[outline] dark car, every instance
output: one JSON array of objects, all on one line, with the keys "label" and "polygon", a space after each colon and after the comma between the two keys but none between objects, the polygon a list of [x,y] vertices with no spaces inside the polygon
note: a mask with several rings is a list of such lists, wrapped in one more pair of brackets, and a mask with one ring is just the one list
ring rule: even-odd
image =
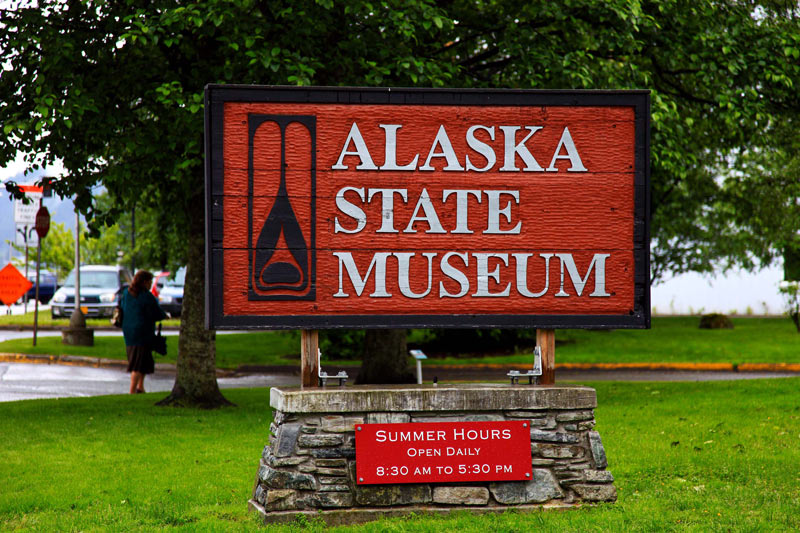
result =
[{"label": "dark car", "polygon": [[[59,287],[58,285],[56,276],[48,270],[40,270],[39,279],[40,277],[39,300],[43,305],[49,302]],[[30,280],[33,285],[27,293],[27,298],[29,302],[33,302],[36,296],[36,273],[35,269],[29,269],[27,278]]]}]

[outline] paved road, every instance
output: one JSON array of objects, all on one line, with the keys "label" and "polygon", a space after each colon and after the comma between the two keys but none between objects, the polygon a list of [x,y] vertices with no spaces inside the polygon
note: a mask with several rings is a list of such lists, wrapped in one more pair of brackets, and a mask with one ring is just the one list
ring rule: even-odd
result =
[{"label": "paved road", "polygon": [[[58,365],[19,363],[0,363],[0,402],[30,399],[76,397],[80,397],[127,393],[129,389],[129,375],[124,369]],[[233,377],[222,377],[217,380],[221,388],[268,387],[284,385],[296,385],[300,382],[296,376],[288,375],[246,375]],[[145,381],[145,386],[148,392],[170,391],[174,382],[174,372],[157,370],[155,374],[148,376]]]},{"label": "paved road", "polygon": [[[91,396],[127,393],[129,385],[129,375],[121,368],[98,368],[94,367],[0,362],[0,402],[26,399]],[[624,381],[707,381],[789,377],[800,378],[797,373],[658,370],[575,370],[557,369],[556,382],[579,382],[613,380]],[[231,377],[218,378],[220,388],[290,386],[299,384],[297,369],[289,367],[275,367]],[[504,381],[506,370],[470,369],[455,369],[427,367],[423,373],[426,382],[436,376],[441,383],[457,381]],[[146,378],[146,390],[155,392],[171,390],[174,380],[174,372],[158,369],[155,374]],[[0,330],[0,341],[21,338],[32,338],[32,331]],[[95,330],[96,336],[121,335],[121,330]],[[37,333],[40,337],[61,335],[60,330],[44,330]],[[350,367],[344,369],[350,374],[352,384],[357,369]],[[341,368],[324,366],[325,371],[334,374]],[[177,330],[165,331],[165,335],[177,335]]]},{"label": "paved road", "polygon": [[[127,393],[129,385],[129,375],[121,368],[99,368],[82,366],[17,363],[0,363],[0,402],[29,399],[92,396]],[[558,370],[556,376],[558,382],[581,382],[605,380],[636,381],[702,381],[789,377],[799,379],[796,374],[772,372],[713,372],[614,370]],[[221,388],[296,386],[300,383],[297,374],[292,371],[283,370],[270,373],[250,374],[217,378]],[[496,371],[461,369],[457,370],[437,369],[424,374],[426,381],[437,375],[440,383],[456,381],[501,381],[504,377],[504,372]],[[146,387],[149,392],[170,391],[174,381],[174,372],[160,369],[154,375],[146,377]],[[353,376],[355,369],[349,367],[348,372]]]}]

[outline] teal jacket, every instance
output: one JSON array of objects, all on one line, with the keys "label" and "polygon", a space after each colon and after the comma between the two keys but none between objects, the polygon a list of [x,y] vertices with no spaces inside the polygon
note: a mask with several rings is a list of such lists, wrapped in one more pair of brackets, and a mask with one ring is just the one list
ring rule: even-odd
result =
[{"label": "teal jacket", "polygon": [[126,288],[122,291],[120,307],[123,313],[122,329],[126,346],[150,346],[155,333],[155,322],[160,321],[166,318],[164,311],[160,308],[156,299],[149,291],[138,294],[135,298]]}]

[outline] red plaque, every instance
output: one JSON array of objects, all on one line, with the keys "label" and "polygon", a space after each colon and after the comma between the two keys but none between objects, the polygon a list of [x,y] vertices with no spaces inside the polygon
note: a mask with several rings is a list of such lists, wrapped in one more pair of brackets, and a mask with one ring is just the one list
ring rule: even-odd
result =
[{"label": "red plaque", "polygon": [[0,272],[0,301],[6,305],[12,305],[32,287],[32,283],[22,275],[16,267],[9,263]]},{"label": "red plaque", "polygon": [[531,479],[532,471],[530,436],[530,422],[525,420],[517,421],[380,424],[356,424],[356,471],[358,484],[384,484],[448,482],[510,481]]}]

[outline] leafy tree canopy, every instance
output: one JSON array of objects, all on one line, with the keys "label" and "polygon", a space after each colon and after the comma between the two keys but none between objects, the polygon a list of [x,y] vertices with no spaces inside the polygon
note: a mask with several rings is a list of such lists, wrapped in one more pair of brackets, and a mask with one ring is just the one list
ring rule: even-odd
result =
[{"label": "leafy tree canopy", "polygon": [[[653,267],[656,278],[670,271],[701,270],[770,260],[798,224],[796,138],[800,68],[800,25],[797,4],[770,1],[752,2],[724,0],[514,2],[498,1],[269,2],[218,0],[185,3],[131,0],[112,2],[21,2],[2,14],[4,70],[0,88],[4,97],[0,109],[5,137],[0,144],[0,161],[8,161],[19,149],[31,154],[33,167],[60,156],[70,176],[57,186],[61,194],[75,195],[96,228],[134,205],[168,206],[165,223],[179,234],[188,232],[187,213],[200,194],[202,169],[202,89],[209,82],[281,84],[436,86],[542,88],[652,88]],[[116,202],[105,209],[92,203],[90,185],[103,181]]]},{"label": "leafy tree canopy", "polygon": [[[0,165],[13,159],[18,150],[29,153],[32,168],[60,157],[68,173],[55,185],[58,193],[72,196],[95,230],[136,205],[162,210],[164,227],[182,237],[182,253],[189,264],[187,291],[202,294],[203,184],[203,87],[208,83],[623,89],[652,88],[652,262],[654,275],[768,261],[799,227],[797,143],[798,87],[800,80],[800,24],[797,4],[770,0],[581,0],[519,2],[512,0],[377,0],[373,2],[320,0],[97,1],[18,1],[0,14],[0,46],[3,72],[0,78]],[[212,337],[202,335],[202,299],[198,296],[195,313],[184,314],[184,324],[195,323],[197,345],[182,342],[182,352],[213,363]],[[114,203],[105,208],[92,199],[91,186],[103,182]]]}]

